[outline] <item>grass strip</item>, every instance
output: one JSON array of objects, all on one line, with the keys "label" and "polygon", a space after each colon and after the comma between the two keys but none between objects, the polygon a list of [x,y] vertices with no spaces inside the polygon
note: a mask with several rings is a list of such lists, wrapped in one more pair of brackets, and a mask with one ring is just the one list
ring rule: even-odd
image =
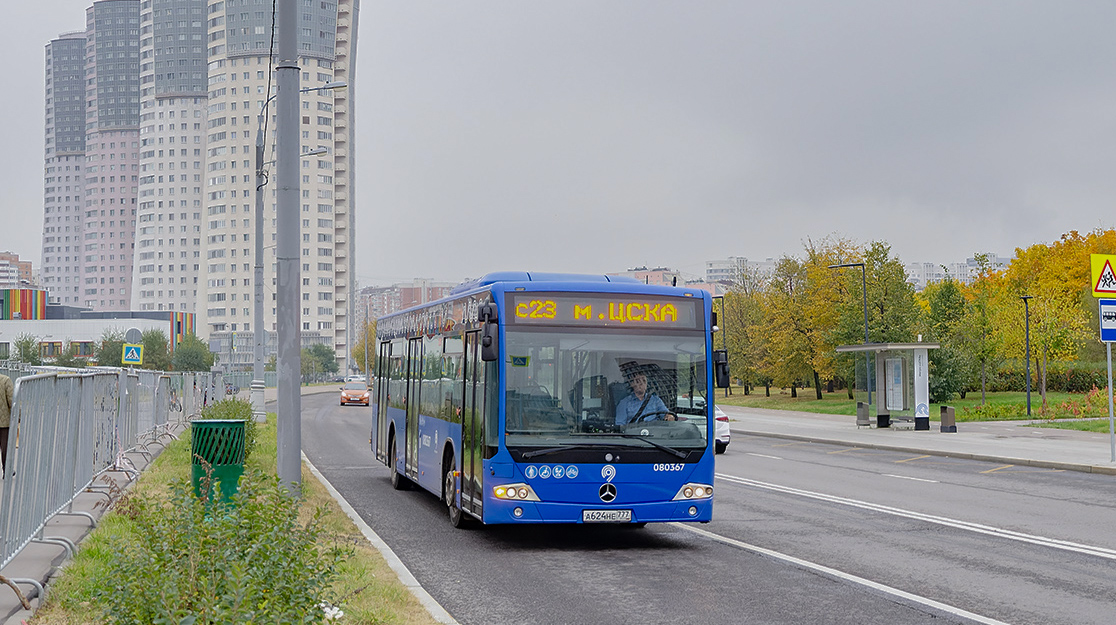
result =
[{"label": "grass strip", "polygon": [[[339,574],[332,589],[345,616],[331,622],[362,624],[397,623],[403,625],[430,625],[436,622],[400,581],[378,551],[370,545],[322,484],[303,465],[302,474],[303,501],[299,510],[300,519],[308,520],[318,512],[320,529],[317,541],[324,546],[342,545],[352,554],[339,565]],[[90,599],[102,585],[106,574],[117,555],[111,547],[135,533],[131,520],[111,508],[91,533],[82,541],[77,555],[50,584],[46,602],[29,622],[34,625],[72,625],[105,622],[97,619],[101,609]],[[190,478],[190,444],[188,434],[169,444],[133,486],[128,496],[167,496],[172,489],[172,484]],[[274,413],[270,413],[266,424],[259,424],[257,446],[248,460],[248,466],[273,473],[276,466],[276,422]]]}]

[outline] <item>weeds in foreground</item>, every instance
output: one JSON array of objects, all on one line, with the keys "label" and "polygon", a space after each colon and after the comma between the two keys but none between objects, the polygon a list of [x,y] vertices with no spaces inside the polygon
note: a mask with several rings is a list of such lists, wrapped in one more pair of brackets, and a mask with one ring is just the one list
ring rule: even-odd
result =
[{"label": "weeds in foreground", "polygon": [[103,583],[89,600],[109,622],[136,623],[191,623],[276,622],[297,623],[320,622],[323,616],[321,604],[334,605],[329,590],[348,551],[337,546],[321,548],[317,543],[320,513],[303,525],[298,518],[299,501],[274,477],[255,471],[246,474],[231,504],[205,502],[195,497],[188,482],[174,483],[167,499],[127,496],[118,503],[115,511],[125,520],[129,531],[116,535],[109,547],[117,555],[109,561]]}]

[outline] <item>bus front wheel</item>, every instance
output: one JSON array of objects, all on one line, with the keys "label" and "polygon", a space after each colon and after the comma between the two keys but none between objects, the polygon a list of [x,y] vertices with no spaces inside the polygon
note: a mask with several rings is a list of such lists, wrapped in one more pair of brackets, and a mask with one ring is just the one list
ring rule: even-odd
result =
[{"label": "bus front wheel", "polygon": [[457,480],[455,474],[455,458],[451,455],[449,455],[444,469],[443,490],[443,497],[448,509],[448,516],[452,527],[460,529],[466,526],[466,516],[457,502]]},{"label": "bus front wheel", "polygon": [[394,490],[407,490],[409,485],[408,478],[398,472],[397,465],[397,449],[394,434],[391,437],[389,445],[389,456],[391,464],[391,484]]}]

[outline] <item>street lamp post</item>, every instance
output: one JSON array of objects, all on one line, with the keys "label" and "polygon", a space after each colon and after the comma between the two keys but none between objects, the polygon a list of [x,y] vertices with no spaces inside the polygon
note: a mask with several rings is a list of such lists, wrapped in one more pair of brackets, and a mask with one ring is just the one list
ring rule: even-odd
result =
[{"label": "street lamp post", "polygon": [[[253,334],[254,339],[253,362],[253,374],[251,399],[255,421],[265,421],[264,389],[265,385],[264,361],[266,350],[266,332],[264,316],[264,188],[268,181],[264,159],[266,135],[264,128],[268,106],[279,94],[269,96],[264,102],[258,115],[255,149],[256,178],[257,182],[255,194],[255,244]],[[320,87],[310,87],[298,90],[303,93],[325,89],[329,90],[347,87],[344,81],[328,82]],[[327,153],[324,148],[318,148],[299,155],[298,159]]]},{"label": "street lamp post", "polygon": [[[829,265],[828,268],[833,269],[855,267],[860,267],[862,274],[862,291],[864,322],[865,337],[863,342],[866,346],[869,342],[869,336],[868,315],[866,289],[866,268],[863,262],[855,263],[844,263]],[[866,361],[866,387],[868,394],[868,404],[870,405],[872,401],[872,383],[868,378],[870,371],[870,354],[865,351]]]},{"label": "street lamp post", "polygon": [[1030,361],[1029,328],[1029,300],[1034,296],[1025,295],[1021,296],[1025,306],[1025,342],[1026,346],[1025,350],[1026,366],[1025,364],[1026,376],[1026,387],[1027,409],[1027,415],[1031,416],[1031,378],[1029,365]]},{"label": "street lamp post", "polygon": [[[262,421],[264,416],[263,403],[263,358],[267,351],[267,330],[264,326],[263,315],[263,189],[268,183],[268,175],[263,167],[276,161],[263,162],[263,149],[267,139],[263,130],[263,125],[267,118],[268,106],[279,94],[275,94],[264,100],[257,118],[256,131],[256,235],[256,265],[252,279],[254,283],[252,319],[254,345],[252,351],[252,411],[257,421]],[[339,80],[319,87],[310,87],[299,89],[298,93],[303,94],[321,89],[339,89],[349,85],[343,81]],[[319,147],[298,156],[300,158],[325,154],[327,148]]]}]

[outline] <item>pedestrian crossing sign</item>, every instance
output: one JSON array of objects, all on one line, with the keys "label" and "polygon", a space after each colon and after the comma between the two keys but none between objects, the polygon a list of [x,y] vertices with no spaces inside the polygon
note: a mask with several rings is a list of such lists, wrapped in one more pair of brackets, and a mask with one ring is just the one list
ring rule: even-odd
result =
[{"label": "pedestrian crossing sign", "polygon": [[123,344],[122,361],[122,365],[143,365],[143,350],[144,346],[141,344]]},{"label": "pedestrian crossing sign", "polygon": [[1113,266],[1116,261],[1116,255],[1090,254],[1093,291],[1093,296],[1099,298],[1116,296],[1116,272],[1114,272]]}]

